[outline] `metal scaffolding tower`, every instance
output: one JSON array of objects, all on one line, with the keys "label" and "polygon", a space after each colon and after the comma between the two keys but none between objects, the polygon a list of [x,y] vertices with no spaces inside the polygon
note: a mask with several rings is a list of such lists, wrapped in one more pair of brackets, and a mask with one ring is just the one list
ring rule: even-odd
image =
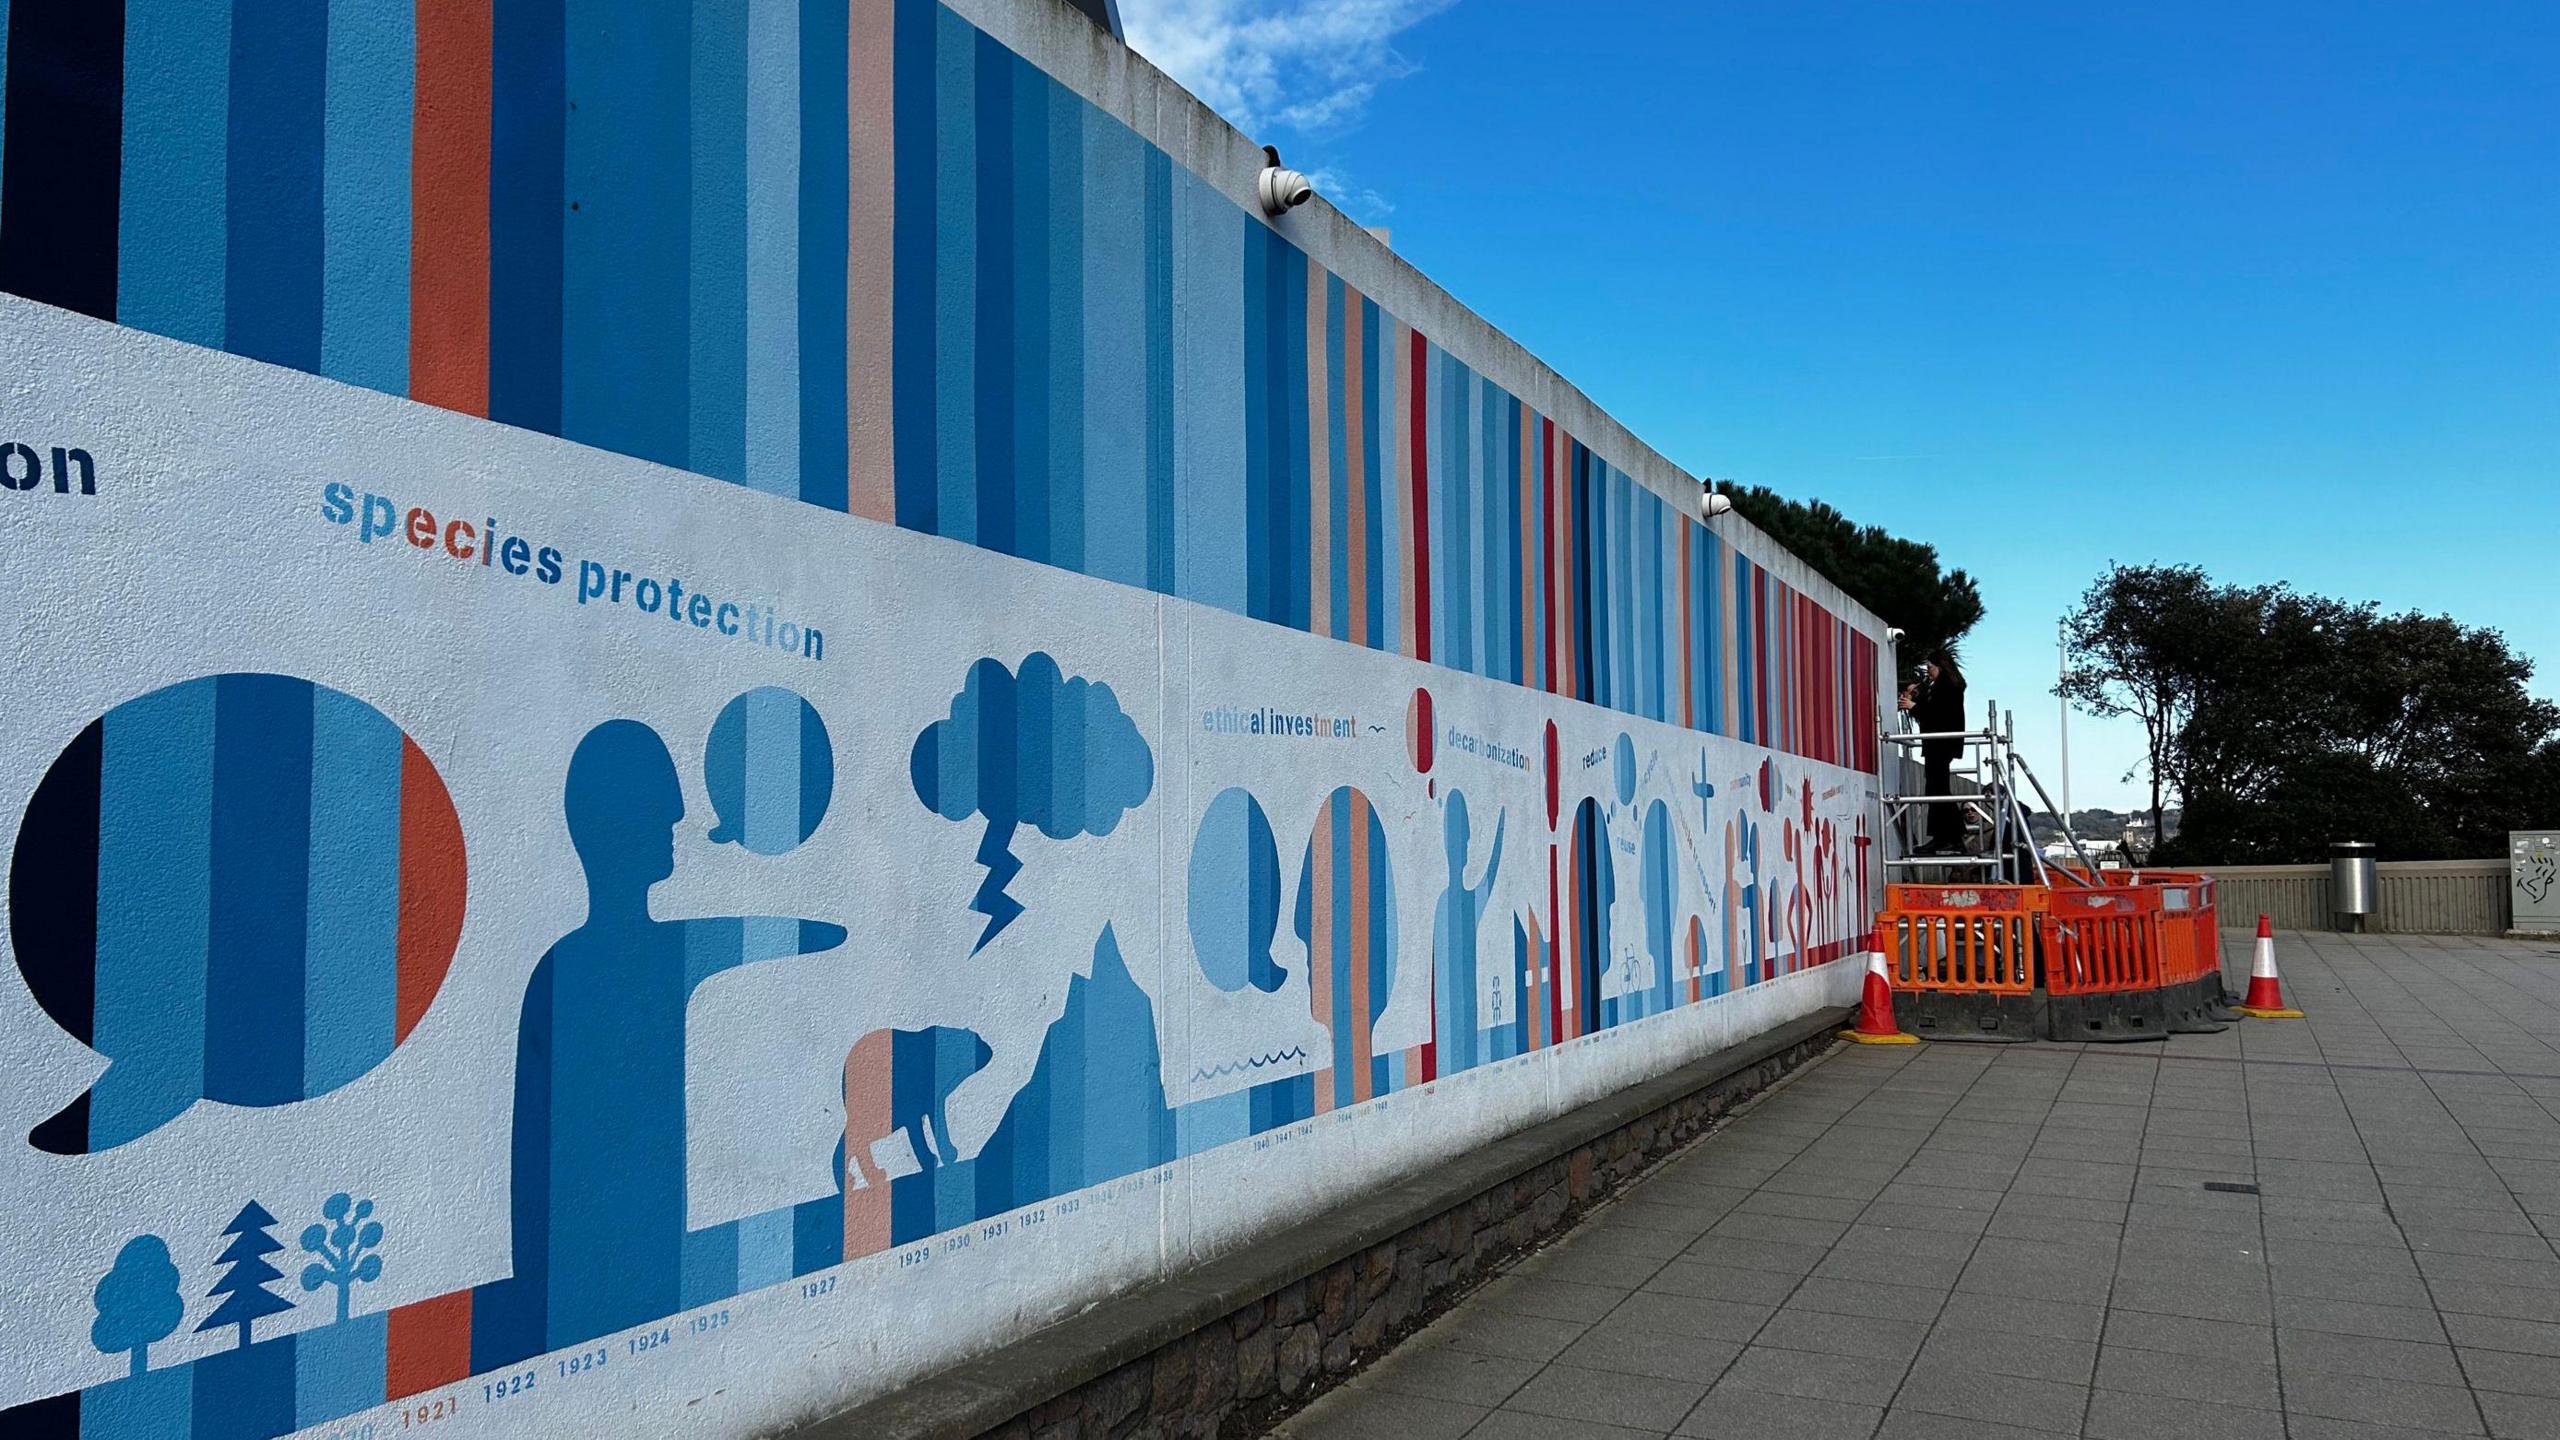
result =
[{"label": "metal scaffolding tower", "polygon": [[[1884,768],[1886,829],[1897,841],[1884,864],[1903,878],[1917,878],[1911,872],[1935,867],[1943,877],[2007,885],[2048,884],[2051,878],[2040,849],[2034,844],[2021,797],[2021,785],[2032,791],[2046,810],[2062,815],[2015,746],[2014,715],[1993,704],[1988,709],[1984,728],[1951,732],[1886,731],[1882,738],[1895,760]],[[1916,752],[1929,741],[1960,741],[1964,750],[1950,770],[1956,794],[1900,794]],[[1953,805],[1965,821],[1969,849],[1954,855],[1914,855],[1930,806]],[[2084,870],[2094,875],[2097,866],[2066,823],[2062,833]]]}]

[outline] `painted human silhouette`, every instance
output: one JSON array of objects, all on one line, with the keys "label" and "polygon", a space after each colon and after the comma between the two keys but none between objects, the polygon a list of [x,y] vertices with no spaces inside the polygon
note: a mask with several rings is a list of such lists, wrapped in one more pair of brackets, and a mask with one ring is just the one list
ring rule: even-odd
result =
[{"label": "painted human silhouette", "polygon": [[1266,814],[1248,790],[1232,786],[1215,796],[1198,826],[1188,867],[1189,883],[1186,917],[1195,960],[1206,979],[1224,993],[1239,993],[1249,988],[1266,994],[1279,992],[1288,976],[1272,952],[1280,911],[1280,868],[1275,836]]},{"label": "painted human silhouette", "polygon": [[1614,952],[1612,914],[1616,898],[1615,866],[1608,827],[1598,797],[1584,797],[1575,808],[1569,866],[1571,907],[1564,934],[1559,937],[1559,952],[1569,953],[1573,980],[1572,1004],[1575,1018],[1569,1033],[1576,1036],[1591,1034],[1619,1023],[1619,1004],[1614,1000],[1602,1000],[1603,973],[1611,967]]},{"label": "painted human silhouette", "polygon": [[1396,1082],[1389,1056],[1378,1053],[1373,1032],[1389,1006],[1397,975],[1396,911],[1385,827],[1368,795],[1352,786],[1335,788],[1319,808],[1302,862],[1294,914],[1294,931],[1309,953],[1310,1014],[1330,1033],[1331,1065],[1314,1072],[1313,1113],[1324,1113],[1393,1092]]},{"label": "painted human silhouette", "polygon": [[570,839],[586,876],[588,917],[545,952],[527,985],[518,1038],[512,1157],[513,1277],[474,1296],[474,1370],[576,1343],[682,1310],[687,1290],[685,1018],[692,990],[712,974],[750,962],[832,949],[846,938],[842,926],[771,916],[659,920],[649,914],[649,891],[674,871],[674,831],[686,811],[675,766],[659,734],[638,721],[614,719],[588,732],[571,758],[563,796]]},{"label": "painted human silhouette", "polygon": [[1498,812],[1496,828],[1480,880],[1471,888],[1464,879],[1471,852],[1471,829],[1466,797],[1453,787],[1444,808],[1443,827],[1448,879],[1435,908],[1433,943],[1436,998],[1440,1011],[1435,1028],[1441,1074],[1458,1073],[1481,1063],[1480,1028],[1475,1010],[1481,990],[1478,978],[1478,950],[1481,925],[1500,868],[1506,812]]}]

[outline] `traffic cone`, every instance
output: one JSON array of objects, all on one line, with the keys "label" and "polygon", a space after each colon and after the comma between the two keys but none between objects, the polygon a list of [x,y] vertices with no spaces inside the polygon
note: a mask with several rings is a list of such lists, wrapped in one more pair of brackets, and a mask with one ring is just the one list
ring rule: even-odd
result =
[{"label": "traffic cone", "polygon": [[1917,1037],[1899,1031],[1893,1014],[1892,993],[1884,953],[1870,951],[1863,986],[1861,1007],[1853,1028],[1840,1032],[1842,1038],[1861,1044],[1916,1044]]},{"label": "traffic cone", "polygon": [[2270,919],[2261,914],[2254,946],[2250,984],[2244,1001],[2237,1008],[2241,1014],[2257,1018],[2303,1018],[2303,1011],[2286,1006],[2282,993],[2274,953],[2274,944]]}]

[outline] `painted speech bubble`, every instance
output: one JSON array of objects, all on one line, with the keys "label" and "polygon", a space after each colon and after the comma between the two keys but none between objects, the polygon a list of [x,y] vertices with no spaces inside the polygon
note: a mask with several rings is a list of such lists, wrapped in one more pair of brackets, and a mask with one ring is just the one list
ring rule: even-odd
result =
[{"label": "painted speech bubble", "polygon": [[328,1093],[374,1069],[412,1032],[440,989],[460,934],[467,878],[460,823],[443,781],[418,745],[366,702],[310,681],[269,674],[223,674],[176,684],[123,703],[81,731],[57,757],[30,800],[12,849],[8,896],[11,947],[34,999],[60,1027],[111,1062],[92,1088],[30,1133],[35,1148],[60,1155],[102,1151],[149,1134],[202,1098],[243,1106],[278,1106]]},{"label": "painted speech bubble", "polygon": [[797,848],[814,833],[826,813],[832,792],[835,759],[827,730],[816,710],[795,691],[766,685],[730,700],[715,720],[706,744],[705,780],[718,819],[708,837],[715,843],[736,843],[759,855],[776,856]]}]

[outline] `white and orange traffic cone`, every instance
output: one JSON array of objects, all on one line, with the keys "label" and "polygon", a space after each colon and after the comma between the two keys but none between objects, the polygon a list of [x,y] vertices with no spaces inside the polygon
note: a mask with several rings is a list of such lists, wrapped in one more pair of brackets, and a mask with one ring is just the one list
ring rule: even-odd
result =
[{"label": "white and orange traffic cone", "polygon": [[2237,1008],[2242,1015],[2265,1019],[2303,1018],[2303,1012],[2287,1006],[2283,997],[2274,954],[2274,944],[2270,919],[2261,914],[2254,946],[2250,984],[2244,1000]]},{"label": "white and orange traffic cone", "polygon": [[1863,985],[1861,1006],[1854,1027],[1840,1032],[1842,1038],[1861,1044],[1916,1044],[1917,1037],[1899,1031],[1893,1012],[1892,993],[1884,953],[1870,951]]}]

